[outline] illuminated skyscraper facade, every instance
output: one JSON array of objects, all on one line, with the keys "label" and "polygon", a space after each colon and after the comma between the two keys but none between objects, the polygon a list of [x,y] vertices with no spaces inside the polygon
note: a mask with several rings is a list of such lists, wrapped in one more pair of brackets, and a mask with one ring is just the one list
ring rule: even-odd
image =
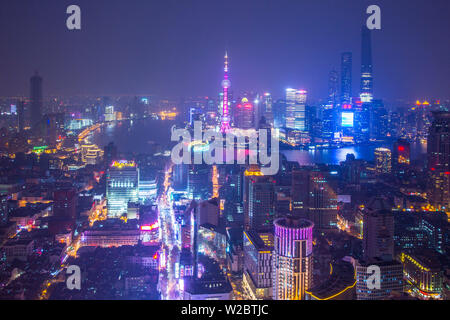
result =
[{"label": "illuminated skyscraper facade", "polygon": [[243,129],[249,129],[254,128],[255,124],[256,117],[255,116],[255,106],[251,103],[249,102],[247,98],[242,98],[241,103],[236,106],[234,122],[236,127]]},{"label": "illuminated skyscraper facade", "polygon": [[295,130],[304,131],[306,130],[306,108],[307,90],[299,90],[288,88],[286,91],[286,128]]},{"label": "illuminated skyscraper facade", "polygon": [[312,254],[312,235],[314,224],[308,220],[291,218],[279,218],[274,221],[275,231],[274,236],[273,267],[274,278],[273,281],[273,300],[302,300],[305,296],[305,292],[312,284],[312,269],[313,265]]},{"label": "illuminated skyscraper facade", "polygon": [[429,133],[427,146],[428,160],[429,182],[429,194],[428,199],[433,206],[438,209],[448,210],[450,207],[450,112],[433,112],[434,120],[429,130]]},{"label": "illuminated skyscraper facade", "polygon": [[269,232],[259,233],[253,230],[244,231],[243,247],[244,251],[244,262],[243,285],[244,289],[251,298],[255,300],[264,299],[270,299],[273,293],[272,282],[272,267],[273,233]]},{"label": "illuminated skyscraper facade", "polygon": [[374,152],[375,156],[375,169],[378,174],[383,174],[390,173],[392,164],[391,161],[391,150],[390,150],[386,148],[376,148]]},{"label": "illuminated skyscraper facade", "polygon": [[120,217],[122,214],[127,212],[128,202],[138,202],[138,194],[139,170],[135,162],[124,160],[119,161],[114,161],[109,168],[107,174],[107,184],[106,188],[108,216],[111,217]]},{"label": "illuminated skyscraper facade", "polygon": [[404,168],[410,164],[410,143],[406,140],[402,139],[398,139],[393,145],[392,160],[392,166],[394,171],[397,172],[401,169]]}]

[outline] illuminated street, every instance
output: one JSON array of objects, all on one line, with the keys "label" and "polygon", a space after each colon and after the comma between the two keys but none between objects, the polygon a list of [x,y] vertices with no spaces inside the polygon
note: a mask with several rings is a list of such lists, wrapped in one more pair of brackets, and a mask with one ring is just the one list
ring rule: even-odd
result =
[{"label": "illuminated street", "polygon": [[170,167],[165,171],[164,187],[163,192],[158,200],[159,217],[161,229],[160,232],[162,239],[163,258],[162,259],[165,263],[160,274],[160,283],[162,299],[165,300],[170,300],[179,299],[179,292],[178,279],[175,278],[175,267],[178,260],[179,249],[176,243],[175,234],[173,229],[174,221],[174,214],[172,206],[170,180],[172,173],[172,167]]}]

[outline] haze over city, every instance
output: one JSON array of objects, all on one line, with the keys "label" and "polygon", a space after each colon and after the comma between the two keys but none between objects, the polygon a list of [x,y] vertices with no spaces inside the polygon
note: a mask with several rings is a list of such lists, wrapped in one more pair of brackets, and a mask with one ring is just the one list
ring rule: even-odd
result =
[{"label": "haze over city", "polygon": [[[353,52],[355,66],[360,63],[360,29],[366,20],[365,8],[372,3],[368,1],[342,1],[330,0],[308,1],[289,0],[209,1],[204,0],[188,1],[124,1],[118,0],[76,1],[82,10],[82,29],[74,32],[65,29],[65,10],[71,1],[31,0],[17,1],[7,0],[2,3],[0,36],[3,46],[0,55],[0,96],[24,95],[28,92],[26,78],[37,69],[45,78],[45,95],[66,95],[151,94],[171,98],[198,96],[216,96],[217,86],[221,80],[221,69],[216,62],[226,49],[229,53],[235,95],[239,90],[268,91],[280,97],[288,86],[307,89],[312,99],[322,99],[327,90],[327,77],[330,70],[339,68],[339,53],[349,51]],[[375,70],[374,93],[389,101],[439,98],[448,100],[450,44],[448,40],[450,27],[448,16],[450,5],[447,0],[389,1],[376,1],[382,9],[382,28],[373,33],[373,62]],[[353,92],[357,91],[358,83],[353,81]],[[355,78],[359,71],[356,66],[353,71]]]}]

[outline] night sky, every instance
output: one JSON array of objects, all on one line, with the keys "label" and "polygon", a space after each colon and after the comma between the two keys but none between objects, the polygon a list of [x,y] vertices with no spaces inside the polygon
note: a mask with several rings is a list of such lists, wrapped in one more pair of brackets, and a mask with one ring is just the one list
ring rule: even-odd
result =
[{"label": "night sky", "polygon": [[[450,98],[450,0],[442,0],[197,0],[2,0],[0,6],[0,96],[28,95],[30,77],[37,69],[44,79],[44,95],[63,95],[86,94],[100,95],[121,94],[153,94],[175,98],[200,95],[216,96],[220,90],[224,51],[229,50],[232,87],[235,95],[241,90],[270,91],[277,99],[287,87],[305,88],[313,99],[327,96],[328,72],[333,68],[340,69],[340,54],[345,51],[353,51],[353,96],[359,94],[360,48],[360,29],[367,16],[365,12],[368,5],[378,4],[382,11],[382,29],[373,32],[374,97],[392,100],[397,99]],[[82,31],[69,31],[66,27],[66,7],[72,4],[80,5],[82,12]]]}]

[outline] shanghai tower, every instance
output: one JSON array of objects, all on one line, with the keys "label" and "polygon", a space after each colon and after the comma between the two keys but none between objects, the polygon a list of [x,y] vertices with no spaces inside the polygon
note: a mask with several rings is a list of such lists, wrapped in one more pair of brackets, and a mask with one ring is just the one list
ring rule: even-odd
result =
[{"label": "shanghai tower", "polygon": [[362,102],[371,102],[373,98],[373,86],[372,59],[371,36],[371,31],[365,26],[363,26],[362,28],[361,59],[361,78],[360,97]]}]

